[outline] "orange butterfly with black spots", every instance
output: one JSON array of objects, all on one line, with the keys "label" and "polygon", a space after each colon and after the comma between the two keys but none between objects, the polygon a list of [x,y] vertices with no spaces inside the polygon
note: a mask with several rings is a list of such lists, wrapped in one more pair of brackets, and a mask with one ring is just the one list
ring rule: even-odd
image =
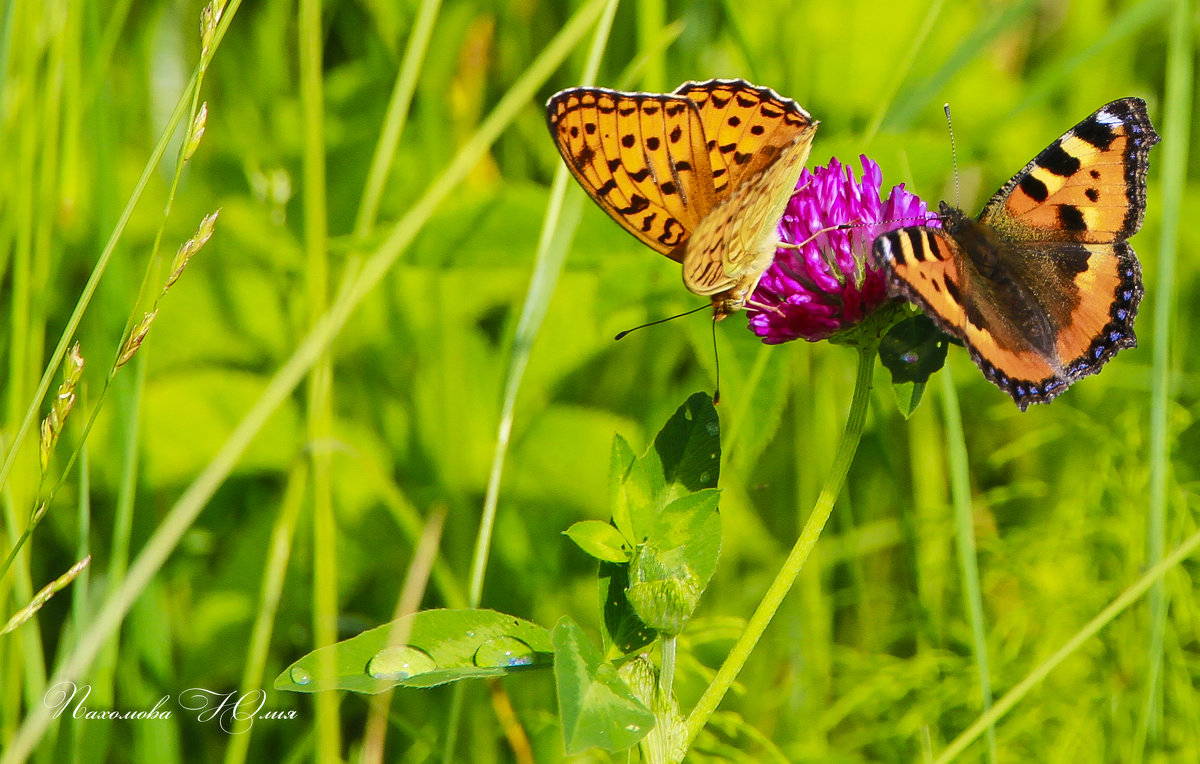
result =
[{"label": "orange butterfly with black spots", "polygon": [[612,218],[644,244],[682,264],[684,285],[695,294],[710,297],[716,320],[742,309],[773,259],[779,242],[777,227],[807,159],[818,122],[793,101],[743,80],[718,80],[685,83],[671,94],[625,92],[581,86],[556,93],[547,103],[548,124],[558,150],[575,179]]},{"label": "orange butterfly with black spots", "polygon": [[885,271],[890,295],[905,297],[919,306],[943,331],[961,340],[985,376],[1013,398],[1022,411],[1033,403],[1049,402],[1077,380],[1096,372],[1121,349],[1136,346],[1133,324],[1143,291],[1140,265],[1127,239],[1141,229],[1145,208],[1149,149],[1159,141],[1141,98],[1123,98],[1103,106],[1041,152],[992,197],[977,220],[942,202],[940,208],[941,227],[907,227],[880,235],[872,248],[877,265]]}]

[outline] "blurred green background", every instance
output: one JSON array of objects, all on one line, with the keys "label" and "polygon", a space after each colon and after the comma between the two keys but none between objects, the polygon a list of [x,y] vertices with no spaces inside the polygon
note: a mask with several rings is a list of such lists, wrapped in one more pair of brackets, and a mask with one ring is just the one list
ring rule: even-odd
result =
[{"label": "blurred green background", "polygon": [[[567,57],[518,104],[511,123],[426,220],[412,212],[496,108],[582,4],[557,2],[254,2],[238,7],[202,81],[208,132],[183,173],[164,221],[183,123],[139,199],[76,333],[89,366],[41,495],[60,478],[96,405],[126,322],[149,308],[137,295],[144,276],[156,292],[175,249],[217,207],[217,232],[165,298],[146,343],[109,388],[84,453],[0,585],[4,619],[88,552],[92,567],[18,631],[0,638],[0,739],[9,740],[46,693],[48,676],[86,640],[137,557],[248,411],[271,413],[227,476],[200,482],[215,491],[129,604],[121,629],[75,679],[92,687],[88,708],[146,709],[189,688],[266,688],[265,708],[298,712],[234,736],[178,707],[168,722],[57,719],[38,741],[38,760],[285,761],[359,758],[368,699],[300,696],[269,690],[273,676],[328,635],[342,639],[392,618],[426,519],[445,514],[434,570],[420,607],[463,606],[507,385],[519,383],[481,604],[550,626],[564,613],[598,634],[595,566],[560,533],[575,520],[608,518],[609,442],[619,432],[640,450],[689,393],[714,388],[710,325],[702,314],[611,341],[617,331],[703,303],[681,287],[678,266],[643,247],[585,199],[560,277],[534,281],[554,292],[519,380],[510,360],[559,158],[545,128],[544,99],[580,81],[592,33],[576,34]],[[955,347],[947,365],[958,400],[947,403],[937,376],[916,415],[904,421],[880,370],[861,448],[831,522],[791,596],[693,753],[693,761],[912,761],[940,750],[983,712],[966,591],[978,585],[992,692],[999,698],[1195,528],[1199,432],[1193,343],[1199,232],[1185,223],[1198,198],[1190,167],[1195,11],[1190,2],[669,2],[637,0],[618,6],[596,84],[664,92],[691,78],[742,77],[796,99],[822,122],[809,165],[868,154],[883,166],[885,187],[901,182],[933,204],[956,193],[942,103],[953,104],[962,206],[972,212],[1049,142],[1111,98],[1142,96],[1164,141],[1151,153],[1147,221],[1135,240],[1147,287],[1136,327],[1140,343],[1054,402],[1023,414]],[[14,2],[4,5],[0,51],[0,307],[3,311],[3,443],[7,453],[74,307],[200,58],[200,2]],[[854,378],[854,353],[825,343],[762,347],[738,315],[720,326],[724,546],[720,566],[697,619],[682,636],[676,687],[685,711],[704,687],[788,551],[831,463]],[[1200,623],[1188,560],[1031,689],[994,729],[997,761],[1193,761],[1200,757]],[[561,759],[551,674],[544,672],[465,687],[455,760],[477,762]],[[272,411],[257,402],[352,273],[390,246],[399,256],[329,344],[329,356]],[[452,688],[396,692],[389,709],[385,761],[442,761]],[[410,107],[374,216],[365,190],[392,91],[422,13],[434,21]],[[2,548],[17,542],[38,499],[37,434],[25,437],[4,487]],[[970,511],[955,520],[950,479],[958,421],[965,437]],[[974,531],[978,576],[960,566],[954,538]],[[981,738],[959,760],[990,761],[989,745]]]}]

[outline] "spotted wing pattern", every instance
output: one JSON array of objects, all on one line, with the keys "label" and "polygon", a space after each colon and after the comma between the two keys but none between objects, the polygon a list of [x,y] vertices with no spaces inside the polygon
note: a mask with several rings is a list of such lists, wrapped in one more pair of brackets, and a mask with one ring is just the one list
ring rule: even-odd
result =
[{"label": "spotted wing pattern", "polygon": [[810,143],[816,124],[810,115],[790,99],[784,98],[768,88],[754,86],[739,80],[715,80],[701,83],[693,82],[684,83],[674,92],[697,104],[708,145],[712,170],[718,198],[724,198],[726,192],[762,171],[780,152],[800,135],[808,134]]},{"label": "spotted wing pattern", "polygon": [[778,243],[776,228],[809,154],[817,123],[798,104],[769,90],[740,81],[715,81],[685,84],[676,90],[698,105],[710,154],[710,160],[719,203],[698,225],[683,257],[683,275],[685,286],[697,294],[711,296],[718,317],[740,310],[773,260]]},{"label": "spotted wing pattern", "polygon": [[795,102],[739,79],[686,83],[671,94],[629,93],[599,88],[573,88],[557,93],[547,104],[549,126],[559,152],[577,181],[610,216],[646,245],[684,265],[684,283],[691,291],[711,298],[717,318],[740,309],[775,254],[775,228],[806,159],[817,123]]},{"label": "spotted wing pattern", "polygon": [[548,121],[558,149],[575,178],[601,207],[627,230],[652,249],[668,255],[683,242],[716,201],[702,124],[696,105],[684,97],[666,94],[626,93],[599,88],[575,88],[557,93],[548,103]]}]

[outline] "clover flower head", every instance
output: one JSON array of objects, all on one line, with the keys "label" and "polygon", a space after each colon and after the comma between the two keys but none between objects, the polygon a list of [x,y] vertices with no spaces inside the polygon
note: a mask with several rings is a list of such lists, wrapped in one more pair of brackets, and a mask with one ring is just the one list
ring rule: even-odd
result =
[{"label": "clover flower head", "polygon": [[751,330],[770,345],[802,338],[811,341],[826,339],[855,326],[889,300],[883,272],[874,266],[870,250],[877,235],[903,226],[940,225],[921,199],[897,184],[884,200],[880,195],[883,176],[877,163],[861,155],[862,177],[856,181],[851,168],[832,158],[827,166],[803,171],[778,227],[780,240],[795,247],[781,247],[747,304]]}]

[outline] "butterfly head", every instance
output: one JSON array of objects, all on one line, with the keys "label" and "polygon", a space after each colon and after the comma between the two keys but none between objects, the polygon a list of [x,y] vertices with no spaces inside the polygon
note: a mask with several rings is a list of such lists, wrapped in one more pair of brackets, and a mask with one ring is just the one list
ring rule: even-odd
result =
[{"label": "butterfly head", "polygon": [[944,201],[940,201],[938,207],[938,218],[944,221],[965,217],[965,213],[960,209]]},{"label": "butterfly head", "polygon": [[744,294],[740,296],[735,296],[735,290],[731,290],[727,292],[713,296],[711,302],[714,321],[722,321],[727,317],[744,309],[746,305],[746,298]]},{"label": "butterfly head", "polygon": [[939,204],[938,214],[935,219],[940,223],[941,227],[951,235],[956,235],[975,221],[961,209],[951,205],[942,200]]}]

